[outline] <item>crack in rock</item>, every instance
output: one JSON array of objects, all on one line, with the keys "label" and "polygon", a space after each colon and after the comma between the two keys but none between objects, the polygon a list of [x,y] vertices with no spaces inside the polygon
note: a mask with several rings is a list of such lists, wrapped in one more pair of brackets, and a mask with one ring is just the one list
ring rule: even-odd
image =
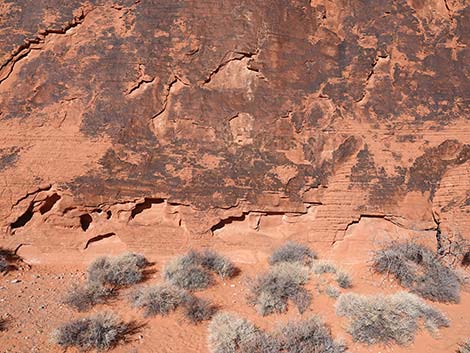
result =
[{"label": "crack in rock", "polygon": [[70,30],[82,24],[86,17],[92,10],[86,12],[81,8],[81,12],[78,16],[74,16],[73,18],[65,27],[56,29],[48,29],[40,31],[36,37],[32,39],[26,39],[24,44],[23,44],[16,49],[9,59],[4,63],[0,66],[0,85],[9,78],[16,64],[21,60],[26,58],[30,54],[32,50],[39,50],[43,48],[33,48],[32,46],[35,44],[43,44],[48,36],[51,34],[64,35]]},{"label": "crack in rock", "polygon": [[152,122],[166,111],[167,106],[171,95],[177,89],[176,85],[181,84],[179,85],[185,86],[189,86],[189,83],[184,82],[183,80],[176,75],[174,75],[174,78],[168,85],[165,96],[163,98],[162,109],[151,117]]},{"label": "crack in rock", "polygon": [[145,66],[141,64],[139,64],[139,74],[138,81],[133,86],[129,88],[126,94],[127,95],[131,96],[136,95],[141,91],[145,90],[147,87],[153,84],[156,78],[156,77],[151,78],[146,74],[145,73]]},{"label": "crack in rock", "polygon": [[350,227],[361,222],[361,220],[366,218],[373,219],[382,219],[389,222],[398,227],[406,230],[410,230],[418,232],[422,232],[438,230],[439,225],[435,226],[428,228],[416,229],[408,227],[401,223],[394,218],[400,216],[395,216],[391,214],[360,214],[358,218],[353,220],[347,224],[344,229],[343,236],[341,239],[337,238],[336,233],[331,244],[332,246],[339,241],[341,241],[344,239],[344,235],[346,234]]},{"label": "crack in rock", "polygon": [[380,56],[379,54],[375,59],[371,66],[373,66],[372,67],[366,78],[364,82],[364,87],[363,92],[360,99],[356,100],[355,103],[360,103],[365,99],[367,92],[367,88],[372,77],[375,73],[375,69],[378,64],[379,64],[381,60],[384,60],[388,58],[388,55]]},{"label": "crack in rock", "polygon": [[[236,61],[240,61],[246,58],[252,58],[258,54],[259,50],[257,50],[253,52],[240,52],[242,51],[229,52],[225,55],[223,56],[225,57],[228,55],[234,55],[234,56],[228,59],[223,60],[214,70],[210,72],[207,78],[203,81],[203,85],[206,85],[210,83],[214,75],[218,74],[217,73],[231,62]],[[248,70],[258,72],[258,70],[251,68],[248,65],[247,68]]]}]

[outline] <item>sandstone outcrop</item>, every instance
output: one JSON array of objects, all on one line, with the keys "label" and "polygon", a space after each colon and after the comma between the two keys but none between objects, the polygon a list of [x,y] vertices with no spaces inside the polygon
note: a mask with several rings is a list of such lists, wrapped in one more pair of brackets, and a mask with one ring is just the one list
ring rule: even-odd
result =
[{"label": "sandstone outcrop", "polygon": [[14,249],[29,262],[81,261],[102,252],[133,250],[168,255],[187,247],[236,242],[257,251],[272,241],[289,238],[332,245],[342,240],[350,226],[374,218],[373,223],[396,226],[408,233],[421,232],[433,242],[437,231],[450,239],[469,236],[470,218],[470,6],[466,0],[289,1],[83,0],[55,2],[46,1],[6,0],[0,3],[0,204],[1,246]]}]

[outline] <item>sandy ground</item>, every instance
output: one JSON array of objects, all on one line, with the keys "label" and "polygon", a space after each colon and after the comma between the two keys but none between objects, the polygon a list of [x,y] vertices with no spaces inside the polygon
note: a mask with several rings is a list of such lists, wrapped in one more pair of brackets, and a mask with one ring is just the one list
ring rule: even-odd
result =
[{"label": "sandy ground", "polygon": [[[89,313],[79,314],[60,303],[60,299],[72,284],[84,279],[85,267],[57,267],[35,266],[30,268],[22,265],[18,270],[9,273],[0,278],[0,315],[6,322],[6,330],[0,333],[0,353],[64,352],[50,341],[51,330],[66,321]],[[214,286],[196,294],[202,297],[209,298],[223,310],[233,311],[251,320],[264,329],[272,330],[280,323],[316,314],[320,315],[331,328],[334,336],[343,338],[347,343],[351,352],[363,353],[378,352],[384,353],[417,352],[435,353],[454,352],[459,342],[464,338],[470,336],[470,293],[464,291],[459,305],[431,304],[442,310],[451,319],[451,326],[441,330],[436,338],[424,331],[420,331],[414,343],[408,346],[369,346],[352,342],[346,331],[347,320],[336,316],[334,312],[335,300],[319,293],[317,288],[322,279],[313,275],[307,286],[313,296],[313,302],[310,308],[301,316],[291,304],[288,313],[263,317],[257,315],[253,308],[246,304],[247,280],[268,267],[266,263],[255,264],[238,264],[242,273],[236,278],[226,281],[220,281]],[[178,311],[167,316],[144,319],[141,312],[130,307],[125,299],[131,289],[121,290],[119,297],[111,303],[93,308],[93,313],[105,309],[114,311],[126,320],[135,320],[142,328],[125,343],[118,346],[111,352],[150,352],[167,353],[208,352],[207,343],[207,323],[193,325],[186,321]],[[365,293],[393,293],[401,288],[389,279],[371,273],[366,264],[352,264],[347,269],[352,276],[354,286],[350,291]],[[161,270],[164,263],[156,261],[153,267],[155,271],[146,283],[157,283],[161,281]],[[76,352],[74,348],[66,352]]]}]

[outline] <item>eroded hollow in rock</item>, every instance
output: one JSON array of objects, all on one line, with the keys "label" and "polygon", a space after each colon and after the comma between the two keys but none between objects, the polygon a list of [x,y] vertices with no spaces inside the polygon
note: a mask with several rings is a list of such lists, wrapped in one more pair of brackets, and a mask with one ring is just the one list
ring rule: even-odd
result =
[{"label": "eroded hollow in rock", "polygon": [[42,215],[50,211],[53,207],[61,198],[62,197],[55,193],[49,196],[45,199],[43,204],[39,209],[40,214]]},{"label": "eroded hollow in rock", "polygon": [[212,233],[213,233],[218,230],[224,228],[225,226],[234,222],[240,221],[244,221],[246,217],[245,213],[240,216],[237,216],[229,217],[225,219],[223,219],[218,223],[211,227],[211,229]]},{"label": "eroded hollow in rock", "polygon": [[132,210],[131,215],[131,219],[134,219],[136,215],[137,215],[143,212],[144,210],[149,209],[155,204],[159,204],[164,202],[164,200],[163,199],[155,198],[144,198],[144,202],[136,204],[135,208]]},{"label": "eroded hollow in rock", "polygon": [[20,216],[19,216],[15,222],[11,223],[10,227],[11,227],[12,230],[25,226],[32,218],[34,214],[34,205],[35,204],[31,203],[27,210]]},{"label": "eroded hollow in rock", "polygon": [[84,214],[80,216],[80,224],[83,231],[86,231],[89,227],[92,222],[92,217],[88,214]]}]

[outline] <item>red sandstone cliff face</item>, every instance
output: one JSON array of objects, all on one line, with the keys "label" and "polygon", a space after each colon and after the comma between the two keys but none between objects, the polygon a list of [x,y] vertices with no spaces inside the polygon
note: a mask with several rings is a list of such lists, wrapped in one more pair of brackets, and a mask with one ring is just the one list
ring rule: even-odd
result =
[{"label": "red sandstone cliff face", "polygon": [[239,256],[245,260],[273,241],[289,238],[331,245],[339,243],[355,223],[377,224],[370,232],[421,234],[433,242],[438,227],[445,237],[469,236],[470,222],[470,5],[464,0],[332,1],[190,1],[184,0],[108,1],[104,0],[55,2],[48,1],[0,0],[0,206],[1,245],[13,248],[29,262],[65,261],[64,253],[72,263],[100,253],[127,249],[167,255],[188,247],[235,243],[252,250]]}]

